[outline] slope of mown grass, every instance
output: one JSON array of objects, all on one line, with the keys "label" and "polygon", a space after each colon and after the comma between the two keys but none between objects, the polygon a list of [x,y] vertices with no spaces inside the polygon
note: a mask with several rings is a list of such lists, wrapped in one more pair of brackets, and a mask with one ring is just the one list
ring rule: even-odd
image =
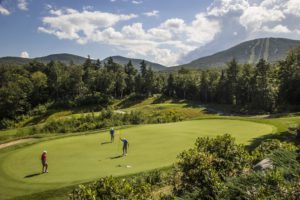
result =
[{"label": "slope of mown grass", "polygon": [[[143,125],[121,130],[116,133],[129,139],[130,144],[129,155],[126,157],[118,157],[121,153],[121,145],[117,136],[114,144],[107,143],[109,140],[109,134],[95,134],[62,138],[43,142],[10,151],[6,151],[0,152],[0,198],[12,197],[34,193],[62,187],[92,180],[102,176],[112,175],[117,176],[130,174],[162,167],[169,166],[176,161],[176,156],[182,151],[190,147],[195,141],[196,137],[207,136],[214,136],[226,133],[232,134],[241,143],[249,143],[252,139],[275,131],[273,126],[260,123],[239,120],[221,119],[209,119],[205,120],[200,120],[154,125]],[[40,154],[45,148],[48,152],[49,168],[50,173],[41,175],[34,175],[41,171]]]},{"label": "slope of mown grass", "polygon": [[[184,120],[191,119],[205,115],[204,108],[194,104],[184,101],[175,101],[170,99],[166,100],[160,100],[160,96],[154,96],[135,102],[129,101],[130,103],[126,107],[115,111],[121,113],[134,111],[143,113],[144,116],[149,117],[171,115],[175,115],[179,116]],[[29,127],[34,126],[41,126],[45,123],[50,122],[54,120],[60,120],[73,118],[77,118],[93,114],[94,116],[98,116],[100,112],[90,112],[94,109],[91,107],[84,107],[82,108],[77,108],[65,110],[50,109],[46,113],[39,115],[30,117],[18,123],[16,128],[5,130],[0,130],[0,140],[2,143],[7,141],[26,137],[30,137],[30,131]],[[112,106],[118,109],[122,103],[127,99],[117,102]]]}]

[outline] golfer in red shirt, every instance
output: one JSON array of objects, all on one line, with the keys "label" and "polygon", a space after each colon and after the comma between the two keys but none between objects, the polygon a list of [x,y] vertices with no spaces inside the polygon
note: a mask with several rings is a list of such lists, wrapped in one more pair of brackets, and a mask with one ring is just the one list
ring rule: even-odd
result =
[{"label": "golfer in red shirt", "polygon": [[44,173],[48,173],[48,165],[46,157],[47,153],[47,151],[43,151],[41,158],[43,168],[42,169],[43,174]]}]

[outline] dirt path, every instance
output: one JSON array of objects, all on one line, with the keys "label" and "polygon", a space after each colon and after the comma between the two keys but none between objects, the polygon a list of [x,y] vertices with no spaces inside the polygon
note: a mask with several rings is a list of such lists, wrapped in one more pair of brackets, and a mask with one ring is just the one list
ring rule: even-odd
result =
[{"label": "dirt path", "polygon": [[21,139],[5,143],[1,144],[0,145],[0,149],[1,149],[11,146],[18,144],[27,142],[36,140],[38,139],[32,138],[28,138],[26,139]]}]

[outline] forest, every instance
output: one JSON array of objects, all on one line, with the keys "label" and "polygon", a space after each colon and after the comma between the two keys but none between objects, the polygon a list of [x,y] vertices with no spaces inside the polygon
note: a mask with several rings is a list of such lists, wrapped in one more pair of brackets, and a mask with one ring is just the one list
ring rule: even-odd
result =
[{"label": "forest", "polygon": [[98,59],[95,63],[88,57],[82,66],[71,63],[67,65],[59,62],[52,61],[45,65],[35,61],[23,66],[0,65],[0,128],[8,128],[23,115],[33,112],[35,108],[45,105],[60,108],[69,108],[95,105],[97,109],[105,108],[115,99],[121,99],[126,96],[131,95],[136,98],[148,97],[154,94],[159,94],[176,99],[184,99],[196,101],[202,104],[210,104],[229,105],[246,114],[253,113],[270,113],[296,111],[300,111],[300,47],[292,50],[285,59],[276,63],[270,63],[262,59],[255,65],[246,64],[240,65],[234,58],[223,68],[213,68],[201,70],[187,70],[183,68],[177,71],[161,72],[155,72],[142,61],[139,70],[135,69],[130,61],[124,67],[118,64],[111,58],[103,64]]}]

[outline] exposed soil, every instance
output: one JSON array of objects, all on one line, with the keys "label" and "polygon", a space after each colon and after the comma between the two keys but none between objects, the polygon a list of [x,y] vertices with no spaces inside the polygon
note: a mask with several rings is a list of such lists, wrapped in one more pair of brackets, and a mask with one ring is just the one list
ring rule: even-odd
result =
[{"label": "exposed soil", "polygon": [[24,139],[21,139],[5,143],[1,144],[0,145],[0,149],[1,149],[11,146],[18,144],[27,142],[37,140],[34,138],[28,138]]}]

